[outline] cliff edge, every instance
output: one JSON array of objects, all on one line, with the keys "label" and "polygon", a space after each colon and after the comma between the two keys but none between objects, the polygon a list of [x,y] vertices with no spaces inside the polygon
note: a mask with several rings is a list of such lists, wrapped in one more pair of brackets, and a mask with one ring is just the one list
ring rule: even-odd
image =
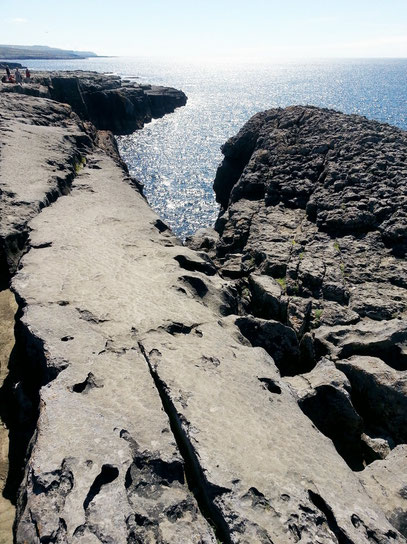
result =
[{"label": "cliff edge", "polygon": [[30,81],[20,84],[0,83],[0,93],[10,93],[25,94],[36,97],[49,98],[58,102],[69,104],[77,115],[84,121],[89,121],[99,130],[109,130],[116,134],[129,134],[143,127],[145,123],[169,113],[186,104],[187,98],[183,92],[174,88],[138,83],[134,80],[124,79],[116,75],[77,70],[79,71],[32,72]]}]

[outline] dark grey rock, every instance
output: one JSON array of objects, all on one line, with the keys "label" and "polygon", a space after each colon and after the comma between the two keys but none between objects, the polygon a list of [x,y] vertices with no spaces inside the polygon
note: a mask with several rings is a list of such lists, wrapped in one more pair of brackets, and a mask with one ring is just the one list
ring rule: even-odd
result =
[{"label": "dark grey rock", "polygon": [[32,72],[31,82],[20,85],[0,84],[0,92],[12,92],[37,96],[43,96],[46,88],[50,98],[59,102],[69,104],[81,119],[91,121],[98,130],[109,130],[117,134],[128,134],[143,127],[145,123],[174,111],[178,107],[185,105],[187,100],[183,92],[172,88],[138,84],[133,81],[122,81],[120,77],[108,74],[82,71],[63,71],[59,72]]},{"label": "dark grey rock", "polygon": [[271,356],[282,375],[292,375],[300,372],[299,365],[299,346],[297,336],[292,328],[286,326],[279,322],[271,320],[265,320],[248,316],[236,318],[236,324],[242,333],[250,342],[254,346],[262,346]]}]

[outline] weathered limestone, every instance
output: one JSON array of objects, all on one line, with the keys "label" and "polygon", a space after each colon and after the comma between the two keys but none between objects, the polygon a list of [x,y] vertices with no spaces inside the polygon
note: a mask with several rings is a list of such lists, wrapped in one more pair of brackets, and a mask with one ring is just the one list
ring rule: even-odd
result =
[{"label": "weathered limestone", "polygon": [[[160,117],[187,102],[184,92],[171,88],[137,84],[130,81],[123,82],[118,76],[79,71],[75,72],[34,72],[31,83],[20,85],[0,84],[0,140],[2,144],[0,158],[0,280],[4,285],[15,271],[27,239],[27,224],[42,208],[69,190],[72,180],[95,141],[120,163],[117,147],[110,132],[119,133],[128,133],[140,128],[154,117]],[[93,122],[100,131],[96,133],[95,127],[88,122]],[[32,95],[22,98],[20,93]]]},{"label": "weathered limestone", "polygon": [[[102,539],[117,542],[137,541],[156,542],[161,538],[165,542],[213,542],[212,530],[202,518],[185,482],[183,465],[151,375],[137,344],[137,330],[143,322],[147,328],[158,326],[152,310],[163,292],[155,293],[156,300],[145,300],[145,294],[154,292],[155,275],[160,275],[158,263],[167,264],[161,257],[166,239],[154,226],[156,218],[143,199],[123,178],[123,171],[111,160],[100,154],[89,159],[89,164],[76,179],[74,190],[31,222],[31,249],[14,281],[14,287],[27,305],[23,321],[30,335],[42,343],[46,360],[45,381],[58,374],[41,392],[39,420],[21,500],[16,540],[35,542],[37,537],[87,543],[91,533]],[[143,275],[138,269],[137,259],[149,264]],[[45,264],[44,274],[37,274],[39,263]],[[179,267],[171,254],[170,261],[176,271]]]},{"label": "weathered limestone", "polygon": [[0,93],[12,93],[25,94],[38,97],[50,98],[56,101],[69,104],[82,120],[91,121],[98,130],[109,130],[117,134],[128,134],[143,127],[145,123],[174,111],[178,107],[185,105],[188,98],[183,92],[173,88],[138,83],[133,80],[123,80],[118,76],[78,70],[79,71],[41,72],[33,72],[29,83],[18,84],[0,83]]},{"label": "weathered limestone", "polygon": [[[235,316],[221,317],[231,311],[220,292],[227,292],[227,285],[199,255],[181,247],[127,181],[120,167],[102,153],[95,153],[74,181],[72,191],[31,220],[30,247],[12,284],[25,308],[22,321],[30,338],[43,344],[45,385],[40,392],[40,414],[19,502],[16,542],[42,537],[51,541],[88,542],[91,534],[104,541],[212,542],[213,532],[199,511],[204,512],[216,529],[217,537],[224,542],[343,542],[368,542],[370,533],[383,542],[403,541],[365,492],[361,484],[336,451],[332,443],[317,430],[299,408],[292,392],[281,380],[272,360],[263,350],[249,347],[234,324]],[[195,498],[184,484],[184,469]]]},{"label": "weathered limestone", "polygon": [[[332,440],[338,452],[354,471],[358,471],[394,526],[405,533],[405,506],[398,494],[404,483],[404,476],[400,474],[400,489],[391,481],[398,467],[402,467],[403,454],[396,454],[406,441],[405,422],[407,351],[407,268],[405,263],[407,202],[406,183],[407,135],[404,131],[359,117],[317,108],[297,106],[258,113],[222,149],[225,157],[217,172],[214,188],[222,208],[216,224],[216,234],[209,230],[200,232],[188,241],[192,249],[207,251],[223,277],[230,278],[237,289],[240,330],[253,346],[261,346],[274,358],[284,382],[289,384],[302,410],[322,433]],[[385,467],[380,478],[375,481],[375,467]]]},{"label": "weathered limestone", "polygon": [[91,146],[91,139],[84,131],[81,123],[68,106],[44,99],[0,94],[0,138],[2,144],[0,150],[0,188],[1,192],[0,209],[0,272],[3,282],[15,271],[27,238],[27,223],[45,206],[67,191],[84,154]]},{"label": "weathered limestone", "polygon": [[[230,193],[236,196],[217,223],[219,238],[213,232],[201,233],[193,243],[201,252],[182,246],[150,208],[118,158],[108,133],[97,136],[65,107],[54,112],[56,124],[69,132],[74,125],[78,140],[62,137],[72,145],[73,156],[86,156],[72,172],[65,191],[59,191],[56,197],[34,207],[41,195],[48,190],[49,181],[26,199],[21,225],[27,237],[24,255],[12,280],[20,311],[16,328],[17,352],[9,382],[14,380],[8,394],[27,412],[14,425],[26,424],[25,439],[34,428],[18,496],[15,543],[406,543],[403,488],[396,485],[394,476],[404,460],[399,455],[404,440],[405,320],[391,315],[394,306],[402,316],[404,311],[403,241],[390,210],[383,213],[387,231],[353,212],[346,219],[328,204],[306,209],[311,185],[323,181],[319,174],[297,180],[297,172],[321,171],[321,164],[313,155],[309,161],[309,149],[302,141],[299,151],[295,146],[296,129],[309,114],[271,114],[272,135],[268,129],[260,139],[258,132],[265,120],[259,115],[235,145],[230,144],[223,202]],[[38,135],[30,125],[18,120],[18,106],[11,94],[11,120],[16,137],[3,136],[9,153],[0,159],[7,183],[15,155],[13,151],[24,135],[28,148]],[[272,145],[275,137],[281,147],[276,156],[282,195],[278,203],[272,199],[280,192],[273,183],[270,158],[255,145]],[[54,102],[20,96],[22,107],[34,124],[36,103],[41,111]],[[285,190],[282,151],[300,163]],[[314,143],[310,154],[327,152],[315,136],[315,125],[303,132]],[[373,227],[365,236],[356,236],[348,231],[352,221]],[[381,266],[362,266],[377,242]],[[40,141],[39,158],[55,152],[46,136]],[[370,406],[378,399],[385,412],[369,421]],[[366,304],[357,288],[367,283],[373,299]],[[344,236],[333,238],[329,225],[340,223]],[[310,117],[317,126],[325,114],[311,108]],[[20,456],[26,452],[24,440],[12,444]],[[340,267],[348,259],[351,281]],[[62,164],[72,148],[64,148]],[[321,187],[321,201],[329,200]],[[264,188],[264,175],[272,184]],[[379,331],[385,318],[387,329]]]},{"label": "weathered limestone", "polygon": [[400,445],[389,454],[385,460],[378,460],[371,464],[363,473],[361,479],[367,491],[374,501],[380,505],[388,518],[395,527],[407,538],[407,485],[406,481],[407,467],[407,445]]}]

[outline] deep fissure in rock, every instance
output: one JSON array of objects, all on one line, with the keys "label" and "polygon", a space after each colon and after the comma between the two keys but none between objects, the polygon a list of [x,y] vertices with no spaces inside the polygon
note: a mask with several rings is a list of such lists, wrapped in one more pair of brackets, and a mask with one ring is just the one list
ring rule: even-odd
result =
[{"label": "deep fissure in rock", "polygon": [[320,432],[331,439],[337,451],[352,470],[359,471],[365,468],[366,461],[362,445],[361,436],[363,429],[363,421],[357,412],[351,410],[351,406],[346,404],[342,395],[336,388],[326,385],[318,388],[315,395],[303,398],[299,401],[299,405],[304,414],[310,419]]},{"label": "deep fissure in rock", "polygon": [[216,505],[214,501],[215,498],[228,490],[219,487],[209,483],[205,477],[193,447],[183,428],[182,422],[178,413],[167,391],[166,385],[160,378],[150,362],[149,357],[142,343],[139,341],[139,348],[146,361],[151,375],[160,397],[165,411],[169,419],[171,429],[174,435],[180,453],[183,458],[185,466],[185,474],[188,486],[195,498],[202,514],[214,530],[218,541],[224,544],[232,544],[229,528],[220,510]]},{"label": "deep fissure in rock", "polygon": [[21,300],[17,300],[19,308],[15,318],[15,345],[10,356],[9,367],[9,372],[0,391],[0,417],[9,430],[9,471],[3,495],[16,505],[18,490],[24,474],[25,463],[31,438],[35,431],[39,413],[39,389],[54,379],[62,369],[48,368],[46,362],[43,343],[40,339],[34,336],[21,320],[24,305]]},{"label": "deep fissure in rock", "polygon": [[315,506],[317,508],[322,512],[326,519],[330,529],[335,535],[338,541],[338,544],[354,544],[352,540],[348,538],[344,531],[340,528],[334,515],[330,507],[321,496],[311,490],[308,490],[308,494],[311,501]]}]

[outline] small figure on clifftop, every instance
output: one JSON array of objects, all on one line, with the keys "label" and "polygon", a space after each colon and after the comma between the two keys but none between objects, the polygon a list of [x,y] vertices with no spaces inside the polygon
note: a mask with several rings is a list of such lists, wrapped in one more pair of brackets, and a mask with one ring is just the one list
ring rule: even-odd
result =
[{"label": "small figure on clifftop", "polygon": [[8,65],[7,64],[5,69],[6,69],[7,78],[9,79],[11,75],[10,70]]},{"label": "small figure on clifftop", "polygon": [[15,79],[16,83],[21,84],[22,82],[22,77],[20,72],[18,68],[16,68],[15,73]]},{"label": "small figure on clifftop", "polygon": [[26,81],[30,81],[31,76],[30,72],[28,68],[26,68],[25,77],[26,75]]}]

